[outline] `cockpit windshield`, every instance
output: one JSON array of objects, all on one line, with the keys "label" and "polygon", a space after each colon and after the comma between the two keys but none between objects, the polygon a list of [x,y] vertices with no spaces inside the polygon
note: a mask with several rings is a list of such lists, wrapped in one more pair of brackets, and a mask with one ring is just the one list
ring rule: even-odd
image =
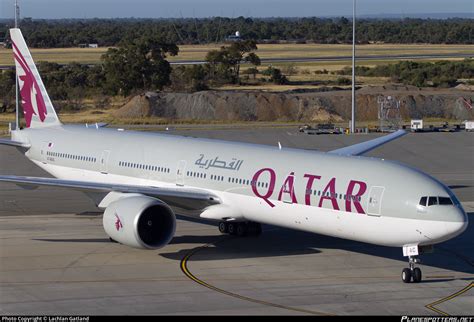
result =
[{"label": "cockpit windshield", "polygon": [[439,203],[439,205],[452,205],[453,203],[451,199],[447,197],[438,197]]},{"label": "cockpit windshield", "polygon": [[419,205],[424,206],[443,205],[453,205],[453,202],[451,198],[447,197],[429,196],[430,197],[424,196],[420,199]]},{"label": "cockpit windshield", "polygon": [[428,204],[427,204],[428,206],[437,205],[438,203],[438,199],[439,198],[430,196],[428,199]]},{"label": "cockpit windshield", "polygon": [[427,200],[428,197],[421,197],[419,204],[419,205],[426,206]]}]

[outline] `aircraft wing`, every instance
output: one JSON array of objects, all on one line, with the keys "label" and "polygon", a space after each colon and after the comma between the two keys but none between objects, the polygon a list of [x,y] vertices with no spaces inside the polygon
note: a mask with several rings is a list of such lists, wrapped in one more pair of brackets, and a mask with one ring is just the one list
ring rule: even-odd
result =
[{"label": "aircraft wing", "polygon": [[220,204],[221,202],[217,196],[203,189],[186,188],[177,186],[171,188],[167,187],[141,186],[117,184],[100,183],[83,181],[65,180],[53,178],[32,177],[12,176],[0,176],[0,182],[14,183],[20,186],[31,187],[46,186],[68,188],[85,192],[110,193],[108,192],[137,193],[157,198],[172,206],[188,210],[200,210],[212,205]]},{"label": "aircraft wing", "polygon": [[30,144],[14,141],[7,139],[0,139],[0,145],[5,145],[17,147],[27,149],[28,149],[32,146]]},{"label": "aircraft wing", "polygon": [[330,151],[327,153],[343,155],[352,156],[360,155],[370,151],[382,145],[398,138],[406,134],[407,132],[403,130],[399,130],[395,132],[372,140],[371,140],[360,143],[342,148]]}]

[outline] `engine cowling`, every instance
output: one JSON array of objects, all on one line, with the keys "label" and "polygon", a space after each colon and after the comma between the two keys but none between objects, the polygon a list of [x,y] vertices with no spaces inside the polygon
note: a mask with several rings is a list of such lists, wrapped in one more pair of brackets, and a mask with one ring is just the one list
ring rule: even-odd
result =
[{"label": "engine cowling", "polygon": [[176,218],[174,213],[169,206],[159,200],[145,196],[130,196],[118,200],[111,203],[106,209],[103,216],[103,226],[106,233],[114,240],[125,245],[137,248],[154,249],[162,248],[170,242],[174,235],[176,226]]}]

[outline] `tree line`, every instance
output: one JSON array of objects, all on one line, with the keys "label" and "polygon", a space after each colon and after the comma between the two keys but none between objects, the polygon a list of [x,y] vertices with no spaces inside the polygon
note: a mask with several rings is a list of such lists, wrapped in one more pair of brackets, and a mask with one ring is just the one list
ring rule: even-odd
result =
[{"label": "tree line", "polygon": [[[172,70],[171,66],[166,59],[167,55],[176,55],[179,50],[177,44],[169,43],[159,38],[142,36],[134,39],[125,39],[115,48],[110,48],[102,57],[101,64],[91,65],[74,63],[63,65],[50,62],[37,62],[39,72],[52,99],[58,102],[68,101],[68,105],[56,104],[58,108],[78,109],[82,108],[82,101],[86,98],[105,96],[103,100],[105,105],[108,97],[117,95],[126,96],[139,91],[152,90],[161,90],[166,86],[171,85],[170,77]],[[12,104],[15,93],[15,71],[11,70],[0,71],[0,105],[5,109]]]},{"label": "tree line", "polygon": [[[136,39],[145,35],[152,36],[156,35],[170,43],[181,44],[203,44],[226,41],[226,37],[239,31],[243,39],[259,42],[278,42],[282,41],[309,42],[328,44],[352,42],[352,21],[346,18],[246,18],[242,17],[234,18],[214,17],[195,19],[190,18],[172,19],[75,19],[45,20],[25,18],[21,22],[21,27],[29,45],[39,48],[76,47],[82,44],[96,43],[102,46],[117,46],[123,38]],[[469,44],[473,43],[474,20],[458,18],[446,19],[421,19],[407,18],[405,19],[362,19],[357,21],[357,38],[359,43],[379,42],[390,43]],[[8,30],[14,22],[5,20],[0,23],[0,41],[8,35]]]},{"label": "tree line", "polygon": [[[57,107],[75,110],[81,109],[85,98],[102,98],[103,106],[107,105],[108,98],[115,95],[127,96],[150,90],[197,91],[228,84],[240,84],[242,81],[256,85],[263,82],[271,82],[277,84],[286,84],[291,83],[287,77],[295,73],[294,68],[286,67],[282,70],[269,66],[265,69],[257,69],[261,62],[257,54],[257,43],[252,40],[236,42],[223,46],[219,49],[208,52],[205,64],[188,66],[180,65],[173,68],[165,58],[178,54],[179,49],[177,45],[157,36],[145,36],[124,39],[115,47],[111,48],[103,55],[101,65],[84,65],[76,63],[64,65],[47,62],[38,62],[38,69],[49,92]],[[474,59],[466,59],[462,61],[442,61],[433,63],[405,61],[394,64],[380,65],[373,68],[358,66],[356,72],[358,76],[381,77],[388,77],[394,82],[418,86],[449,87],[455,86],[459,79],[474,79]],[[11,70],[0,72],[0,108],[13,107],[14,97],[15,73]],[[350,79],[340,76],[334,85],[350,85]],[[334,73],[338,75],[350,75],[352,68],[348,67]],[[241,63],[247,63],[245,70],[241,71]],[[318,72],[326,75],[329,71],[323,70]],[[263,75],[257,79],[256,74]]]},{"label": "tree line", "polygon": [[[426,62],[402,61],[394,64],[380,65],[371,68],[364,66],[356,66],[356,74],[360,76],[377,77],[389,77],[392,82],[421,87],[431,86],[436,87],[454,87],[459,79],[474,79],[474,59],[465,59],[462,61],[441,61],[432,63]],[[340,75],[352,75],[352,67],[347,67],[336,73]]]}]

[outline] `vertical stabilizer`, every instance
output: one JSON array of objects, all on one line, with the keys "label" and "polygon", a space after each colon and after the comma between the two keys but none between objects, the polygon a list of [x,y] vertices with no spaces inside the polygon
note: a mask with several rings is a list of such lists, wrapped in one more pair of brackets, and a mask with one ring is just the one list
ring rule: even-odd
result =
[{"label": "vertical stabilizer", "polygon": [[43,127],[56,126],[61,124],[54,109],[29,50],[26,44],[20,29],[14,28],[10,30],[16,70],[16,74],[18,78],[20,92],[24,118],[25,118],[27,128],[38,128]]}]

